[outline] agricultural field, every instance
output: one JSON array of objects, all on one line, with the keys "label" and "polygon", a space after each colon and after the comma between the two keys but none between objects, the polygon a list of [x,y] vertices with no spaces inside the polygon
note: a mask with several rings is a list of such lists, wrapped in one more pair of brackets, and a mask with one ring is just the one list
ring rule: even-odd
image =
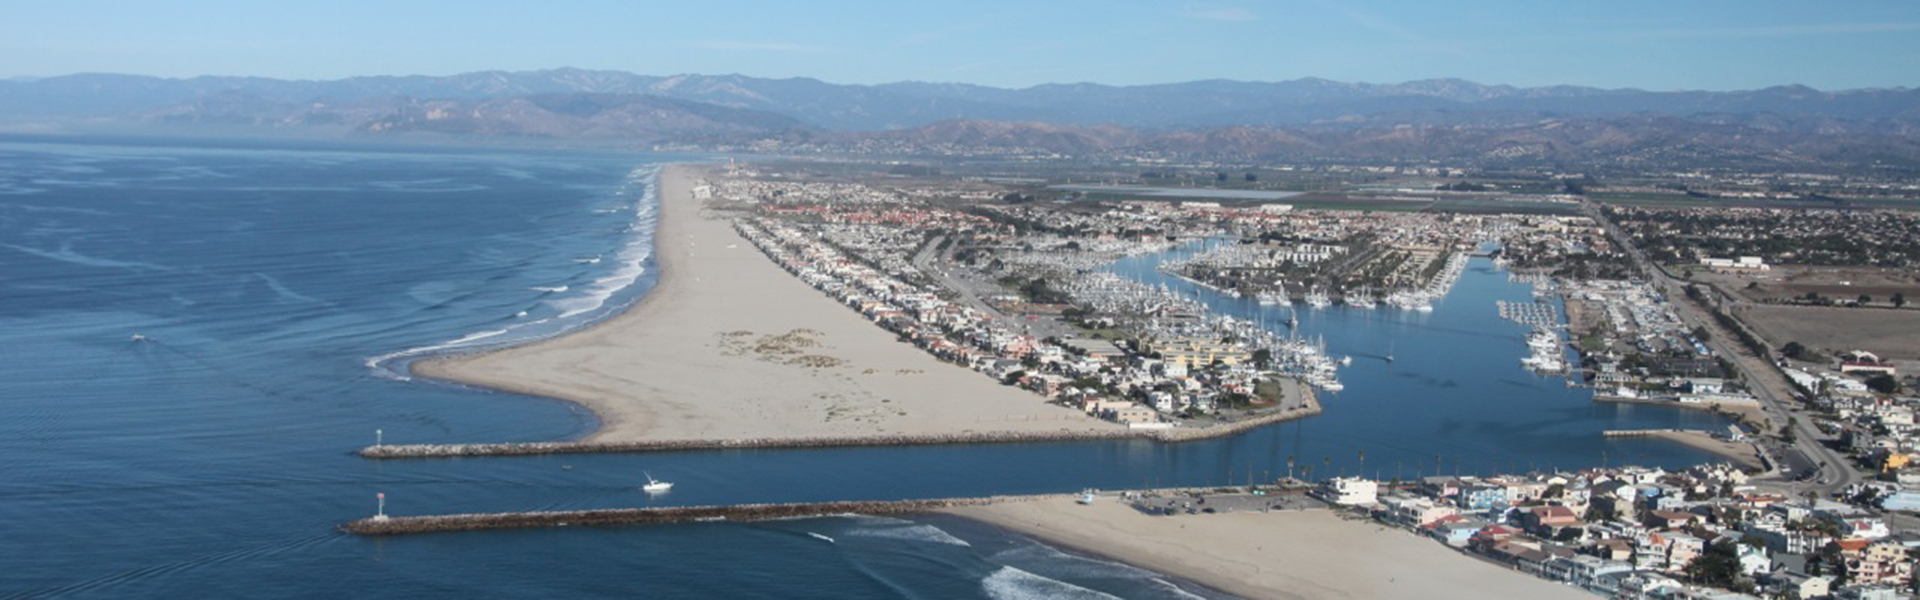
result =
[{"label": "agricultural field", "polygon": [[[1829,355],[1856,349],[1871,351],[1887,359],[1912,363],[1920,360],[1920,310],[1909,310],[1771,305],[1741,305],[1734,313],[1766,339],[1770,346],[1777,348],[1789,342],[1797,342]],[[1910,370],[1912,364],[1901,364],[1903,372]]]}]

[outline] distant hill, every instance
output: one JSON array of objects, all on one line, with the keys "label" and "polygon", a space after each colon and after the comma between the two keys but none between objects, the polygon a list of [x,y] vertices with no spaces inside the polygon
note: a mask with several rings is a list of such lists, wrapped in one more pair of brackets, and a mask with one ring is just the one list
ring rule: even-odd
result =
[{"label": "distant hill", "polygon": [[399,97],[445,100],[496,99],[542,94],[640,94],[781,114],[827,130],[870,131],[922,126],[949,120],[1032,121],[1074,125],[1106,124],[1147,128],[1182,128],[1245,125],[1333,125],[1388,114],[1448,121],[1513,123],[1530,119],[1611,116],[1642,114],[1689,116],[1701,113],[1770,114],[1855,120],[1920,119],[1920,90],[1905,88],[1823,91],[1796,85],[1730,92],[1666,92],[1562,86],[1522,88],[1443,78],[1395,84],[1346,83],[1314,78],[1277,82],[1211,80],[1151,85],[1048,84],[1014,90],[973,85],[908,82],[868,86],[833,84],[806,78],[769,79],[734,75],[652,76],[613,71],[558,69],[522,72],[489,71],[446,76],[377,76],[325,81],[302,81],[239,77],[160,78],[128,75],[82,74],[23,81],[0,81],[0,119],[59,117],[109,117],[155,110],[233,92],[279,103],[345,103]]},{"label": "distant hill", "polygon": [[1443,78],[1394,84],[1347,83],[1313,78],[1276,82],[1213,80],[1154,85],[1049,84],[1013,90],[965,84],[907,82],[878,85],[840,85],[804,78],[770,79],[731,75],[652,76],[612,71],[557,69],[525,72],[488,71],[447,76],[360,77],[322,82],[236,77],[161,78],[98,73],[0,82],[0,130],[46,132],[143,129],[308,136],[435,136],[633,144],[758,144],[756,148],[902,152],[1036,150],[1064,154],[1152,152],[1194,156],[1572,162],[1635,165],[1704,163],[1795,164],[1826,162],[1910,169],[1920,164],[1920,90],[1905,88],[1823,91],[1796,85],[1732,92],[1670,92],[1561,86],[1524,88]]}]

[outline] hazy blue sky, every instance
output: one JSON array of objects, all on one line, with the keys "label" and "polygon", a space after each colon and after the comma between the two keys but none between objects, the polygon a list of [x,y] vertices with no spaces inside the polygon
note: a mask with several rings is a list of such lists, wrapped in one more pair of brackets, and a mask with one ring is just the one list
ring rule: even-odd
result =
[{"label": "hazy blue sky", "polygon": [[0,11],[0,77],[112,72],[182,77],[207,74],[319,79],[378,74],[444,74],[491,69],[524,70],[567,66],[653,74],[736,73],[767,77],[807,76],[844,84],[917,80],[1023,86],[1049,82],[1156,83],[1212,78],[1279,80],[1311,76],[1347,81],[1388,82],[1447,77],[1521,85],[1569,84],[1656,89],[1738,89],[1797,82],[1825,89],[1920,85],[1920,0],[1659,0],[1502,0],[1474,2],[1317,0],[1237,3],[1013,0],[854,2],[827,0],[783,2],[685,0],[674,2],[328,0],[321,2],[212,1],[192,2],[58,0],[11,3]]}]

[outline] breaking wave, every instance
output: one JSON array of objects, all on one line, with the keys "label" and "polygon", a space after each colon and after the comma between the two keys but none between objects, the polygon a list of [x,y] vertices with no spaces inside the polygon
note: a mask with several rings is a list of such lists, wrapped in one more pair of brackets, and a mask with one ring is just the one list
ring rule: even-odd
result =
[{"label": "breaking wave", "polygon": [[997,600],[1054,599],[1117,599],[1120,597],[1034,574],[1012,567],[1003,567],[981,580],[981,586],[986,595]]},{"label": "breaking wave", "polygon": [[[611,271],[583,285],[537,286],[530,290],[542,292],[545,303],[558,313],[553,316],[529,320],[501,328],[475,332],[442,342],[401,350],[367,358],[364,364],[379,377],[409,381],[406,365],[413,360],[429,356],[513,345],[565,333],[613,315],[633,300],[629,293],[647,272],[646,264],[653,251],[653,234],[658,212],[658,177],[661,165],[648,165],[636,169],[629,174],[627,185],[643,190],[632,208],[633,220],[624,228],[628,235],[620,248],[611,257]],[[514,317],[524,319],[527,311],[515,312]],[[596,258],[592,264],[607,262]]]}]

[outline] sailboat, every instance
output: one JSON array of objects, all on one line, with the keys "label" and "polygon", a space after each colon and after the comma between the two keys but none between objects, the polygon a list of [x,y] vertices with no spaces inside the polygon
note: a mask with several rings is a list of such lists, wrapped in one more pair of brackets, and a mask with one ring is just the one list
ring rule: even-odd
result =
[{"label": "sailboat", "polygon": [[650,473],[646,473],[648,483],[642,486],[642,490],[650,494],[664,493],[668,491],[673,487],[673,483],[654,479]]},{"label": "sailboat", "polygon": [[1390,339],[1390,347],[1387,353],[1384,358],[1386,362],[1391,363],[1395,361],[1394,354],[1394,342]]}]

